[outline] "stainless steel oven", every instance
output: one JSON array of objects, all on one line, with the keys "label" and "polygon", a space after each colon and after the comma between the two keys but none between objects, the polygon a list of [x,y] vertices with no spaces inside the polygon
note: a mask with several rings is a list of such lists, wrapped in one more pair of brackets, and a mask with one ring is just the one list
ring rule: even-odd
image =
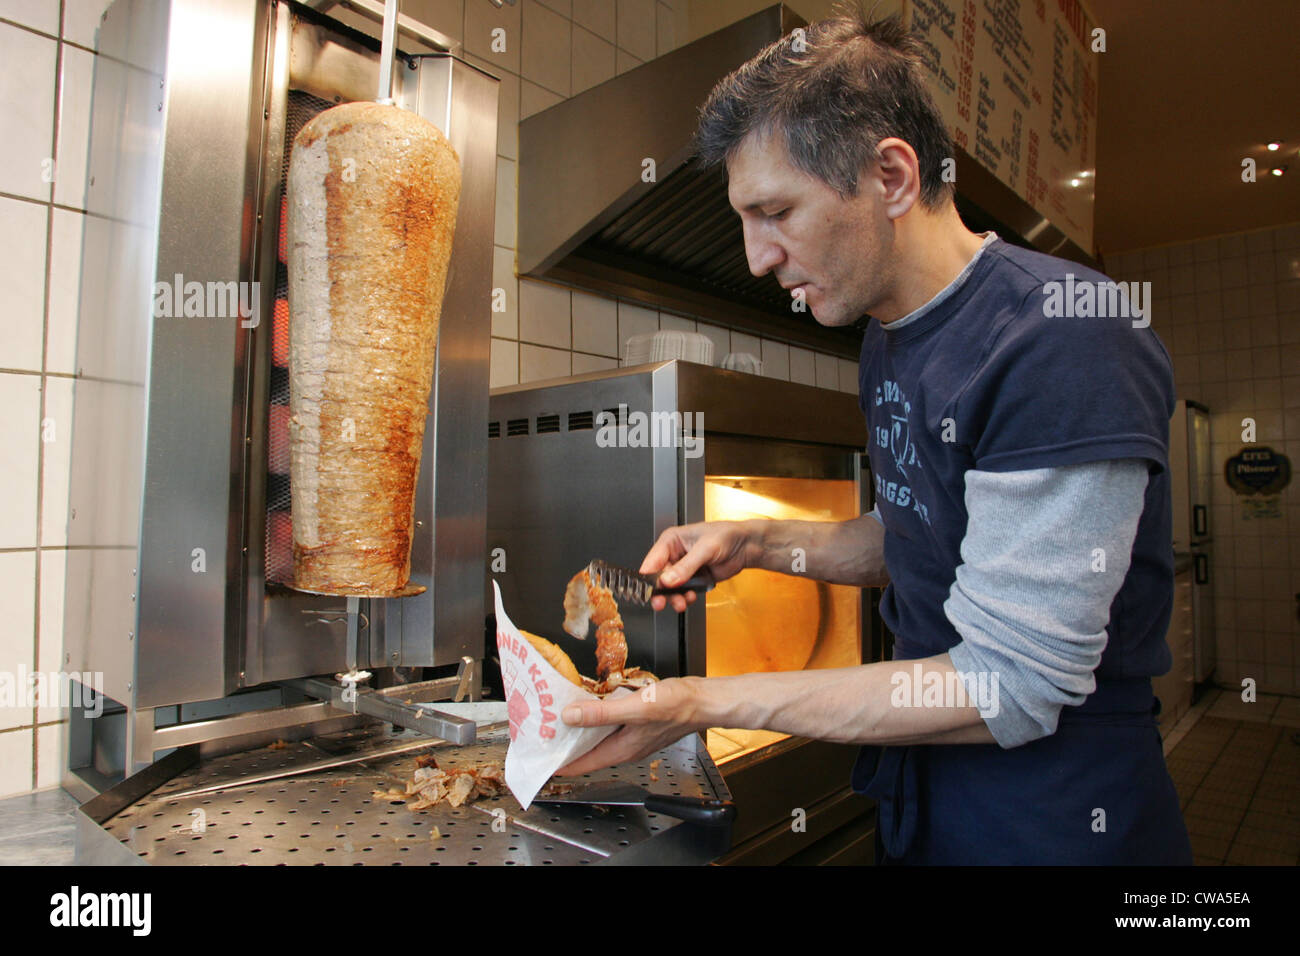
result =
[{"label": "stainless steel oven", "polygon": [[[675,361],[493,390],[489,410],[488,542],[490,575],[501,586],[504,604],[516,625],[562,644],[582,673],[594,674],[594,648],[564,635],[562,599],[568,578],[596,557],[634,569],[660,533],[669,526],[707,520],[754,518],[845,520],[871,509],[872,491],[866,465],[864,420],[851,395],[685,362]],[[721,584],[682,615],[628,607],[622,609],[630,662],[663,677],[851,666],[883,657],[876,591],[819,583],[798,574],[800,555],[791,554],[792,575],[751,570]],[[871,857],[873,814],[870,804],[846,789],[856,748],[796,739],[769,732],[714,728],[707,733],[707,746],[738,803],[732,860],[763,863],[789,858],[859,860]],[[805,828],[790,827],[796,809],[805,812]]]}]

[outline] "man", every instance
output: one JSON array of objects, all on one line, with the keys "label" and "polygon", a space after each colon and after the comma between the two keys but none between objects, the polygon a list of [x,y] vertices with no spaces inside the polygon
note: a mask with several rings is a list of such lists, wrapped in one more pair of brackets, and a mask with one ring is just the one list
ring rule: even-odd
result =
[{"label": "man", "polygon": [[[717,522],[668,529],[640,568],[671,586],[706,566],[721,580],[751,566],[789,572],[792,548],[805,549],[808,576],[835,583],[883,587],[882,617],[895,637],[894,660],[845,669],[665,680],[650,701],[637,696],[568,708],[568,724],[622,726],[563,773],[579,773],[640,758],[691,731],[714,726],[766,729],[862,746],[852,785],[879,801],[881,843],[889,861],[925,863],[1192,863],[1189,842],[1162,753],[1150,680],[1171,666],[1165,636],[1172,603],[1173,559],[1166,447],[1174,390],[1169,357],[1150,329],[1128,317],[1050,317],[1043,305],[1054,283],[1104,283],[1099,273],[966,230],[940,173],[953,147],[923,81],[917,46],[895,19],[873,24],[850,14],[812,25],[801,51],[779,40],[718,85],[703,110],[696,143],[702,162],[726,162],[730,202],[740,215],[751,271],[774,276],[826,326],[843,326],[870,315],[860,361],[860,402],[866,416],[877,509],[850,522]],[[920,679],[921,686],[947,689],[925,699],[899,686]],[[694,594],[670,599],[680,613]]]}]

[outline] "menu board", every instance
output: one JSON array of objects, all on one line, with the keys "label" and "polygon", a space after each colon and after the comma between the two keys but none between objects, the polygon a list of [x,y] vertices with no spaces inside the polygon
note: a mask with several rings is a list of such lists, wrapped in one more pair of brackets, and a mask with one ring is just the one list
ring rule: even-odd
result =
[{"label": "menu board", "polygon": [[904,17],[921,39],[935,97],[956,143],[1085,251],[1092,253],[1098,53],[1093,51],[1095,22],[1077,0],[903,0]]}]

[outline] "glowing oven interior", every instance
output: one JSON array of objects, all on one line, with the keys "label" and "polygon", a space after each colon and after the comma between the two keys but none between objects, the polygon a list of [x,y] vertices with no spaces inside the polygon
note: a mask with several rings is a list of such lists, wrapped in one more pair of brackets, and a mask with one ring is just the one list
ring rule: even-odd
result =
[{"label": "glowing oven interior", "polygon": [[[752,569],[720,584],[706,595],[706,676],[855,666],[862,661],[861,589],[827,584],[799,575]],[[705,520],[794,519],[821,521],[848,520],[860,514],[854,480],[731,476],[705,477]],[[786,738],[780,733],[717,728],[707,731],[708,750],[716,763],[732,760]],[[802,571],[801,555],[791,554],[791,571]]]}]

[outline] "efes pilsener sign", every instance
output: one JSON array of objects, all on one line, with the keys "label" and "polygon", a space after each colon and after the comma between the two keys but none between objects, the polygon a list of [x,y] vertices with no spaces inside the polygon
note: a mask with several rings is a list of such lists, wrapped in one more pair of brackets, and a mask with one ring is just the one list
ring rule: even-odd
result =
[{"label": "efes pilsener sign", "polygon": [[1274,495],[1279,493],[1289,484],[1291,476],[1291,466],[1288,458],[1267,446],[1244,448],[1236,455],[1229,458],[1225,464],[1225,479],[1230,488],[1240,495]]}]

